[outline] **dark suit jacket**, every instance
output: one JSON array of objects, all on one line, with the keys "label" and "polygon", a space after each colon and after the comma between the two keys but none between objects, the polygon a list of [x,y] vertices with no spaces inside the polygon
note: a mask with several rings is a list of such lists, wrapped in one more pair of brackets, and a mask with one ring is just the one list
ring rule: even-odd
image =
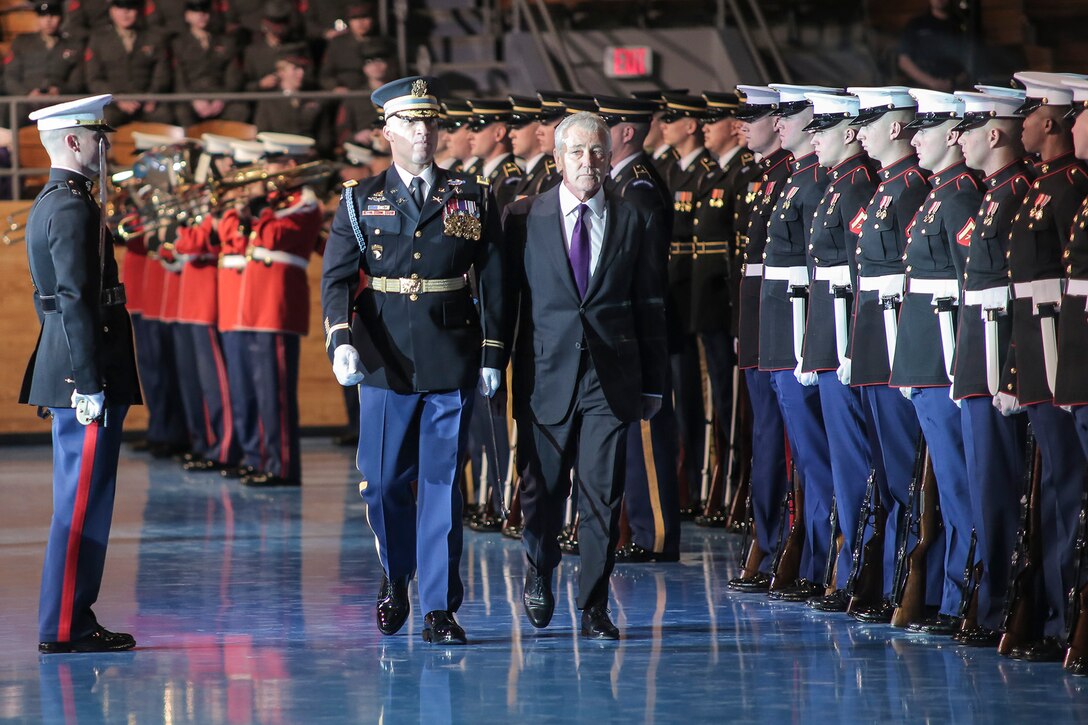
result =
[{"label": "dark suit jacket", "polygon": [[580,300],[568,259],[559,203],[559,186],[540,195],[513,202],[505,211],[505,248],[509,257],[508,292],[516,311],[513,386],[515,416],[524,419],[530,416],[541,424],[556,424],[566,415],[575,392],[583,347],[587,345],[608,402],[617,419],[635,421],[641,416],[641,394],[662,394],[667,364],[661,259],[653,213],[629,203],[606,188],[606,230],[598,264],[590,279],[585,298]]}]

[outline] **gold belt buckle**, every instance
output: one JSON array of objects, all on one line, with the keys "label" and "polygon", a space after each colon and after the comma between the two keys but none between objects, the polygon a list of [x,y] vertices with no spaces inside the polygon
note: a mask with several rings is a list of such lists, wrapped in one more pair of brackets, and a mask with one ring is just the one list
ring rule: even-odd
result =
[{"label": "gold belt buckle", "polygon": [[400,278],[400,293],[405,294],[416,295],[422,292],[423,280],[416,278]]}]

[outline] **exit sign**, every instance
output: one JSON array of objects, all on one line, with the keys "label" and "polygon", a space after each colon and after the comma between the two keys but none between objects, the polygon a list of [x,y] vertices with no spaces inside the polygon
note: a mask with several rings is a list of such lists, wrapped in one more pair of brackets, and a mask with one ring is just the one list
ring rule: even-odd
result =
[{"label": "exit sign", "polygon": [[646,46],[610,46],[605,49],[604,64],[604,72],[607,77],[614,78],[641,78],[651,76],[654,70],[653,65],[654,58],[652,49]]}]

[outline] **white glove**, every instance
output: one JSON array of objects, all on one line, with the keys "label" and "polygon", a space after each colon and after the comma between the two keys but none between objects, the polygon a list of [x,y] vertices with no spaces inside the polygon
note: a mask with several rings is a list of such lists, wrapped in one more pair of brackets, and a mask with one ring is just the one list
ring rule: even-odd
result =
[{"label": "white glove", "polygon": [[1068,413],[1072,414],[1074,406],[1072,405],[1062,405],[1060,406],[1059,406],[1062,410]]},{"label": "white glove", "polygon": [[358,352],[353,345],[344,343],[336,347],[334,352],[332,369],[339,384],[345,387],[357,386],[362,381],[364,376],[361,367],[361,361]]},{"label": "white glove", "polygon": [[910,387],[903,387],[898,390],[906,400],[911,400],[915,392],[915,389]]},{"label": "white glove", "polygon": [[849,358],[844,358],[840,364],[836,371],[836,375],[841,384],[845,386],[849,386],[851,381],[852,371],[852,360]]},{"label": "white glove", "polygon": [[494,397],[500,385],[501,377],[501,371],[495,368],[486,367],[480,369],[479,391],[482,395],[488,398]]},{"label": "white glove", "polygon": [[802,363],[798,363],[797,367],[795,368],[794,375],[797,380],[802,386],[809,387],[814,386],[818,384],[818,374],[814,372],[802,372]]},{"label": "white glove", "polygon": [[954,389],[950,385],[948,395],[949,399],[955,404],[957,408],[962,408],[962,401],[954,397],[953,391]]},{"label": "white glove", "polygon": [[658,396],[648,395],[642,395],[642,419],[647,421],[653,418],[662,408],[662,398]]},{"label": "white glove", "polygon": [[87,395],[74,391],[71,398],[72,406],[76,411],[76,415],[77,421],[83,425],[88,425],[101,417],[104,409],[104,392]]},{"label": "white glove", "polygon": [[1015,397],[1004,392],[1000,392],[993,398],[993,405],[1002,415],[1007,417],[1022,412],[1023,408]]}]

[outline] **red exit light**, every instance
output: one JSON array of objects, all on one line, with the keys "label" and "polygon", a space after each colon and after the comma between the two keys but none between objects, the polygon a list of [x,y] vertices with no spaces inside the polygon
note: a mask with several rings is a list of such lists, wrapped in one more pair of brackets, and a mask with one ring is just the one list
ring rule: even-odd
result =
[{"label": "red exit light", "polygon": [[653,74],[653,51],[646,46],[620,46],[605,48],[604,69],[605,75],[612,78],[640,78],[647,77]]}]

